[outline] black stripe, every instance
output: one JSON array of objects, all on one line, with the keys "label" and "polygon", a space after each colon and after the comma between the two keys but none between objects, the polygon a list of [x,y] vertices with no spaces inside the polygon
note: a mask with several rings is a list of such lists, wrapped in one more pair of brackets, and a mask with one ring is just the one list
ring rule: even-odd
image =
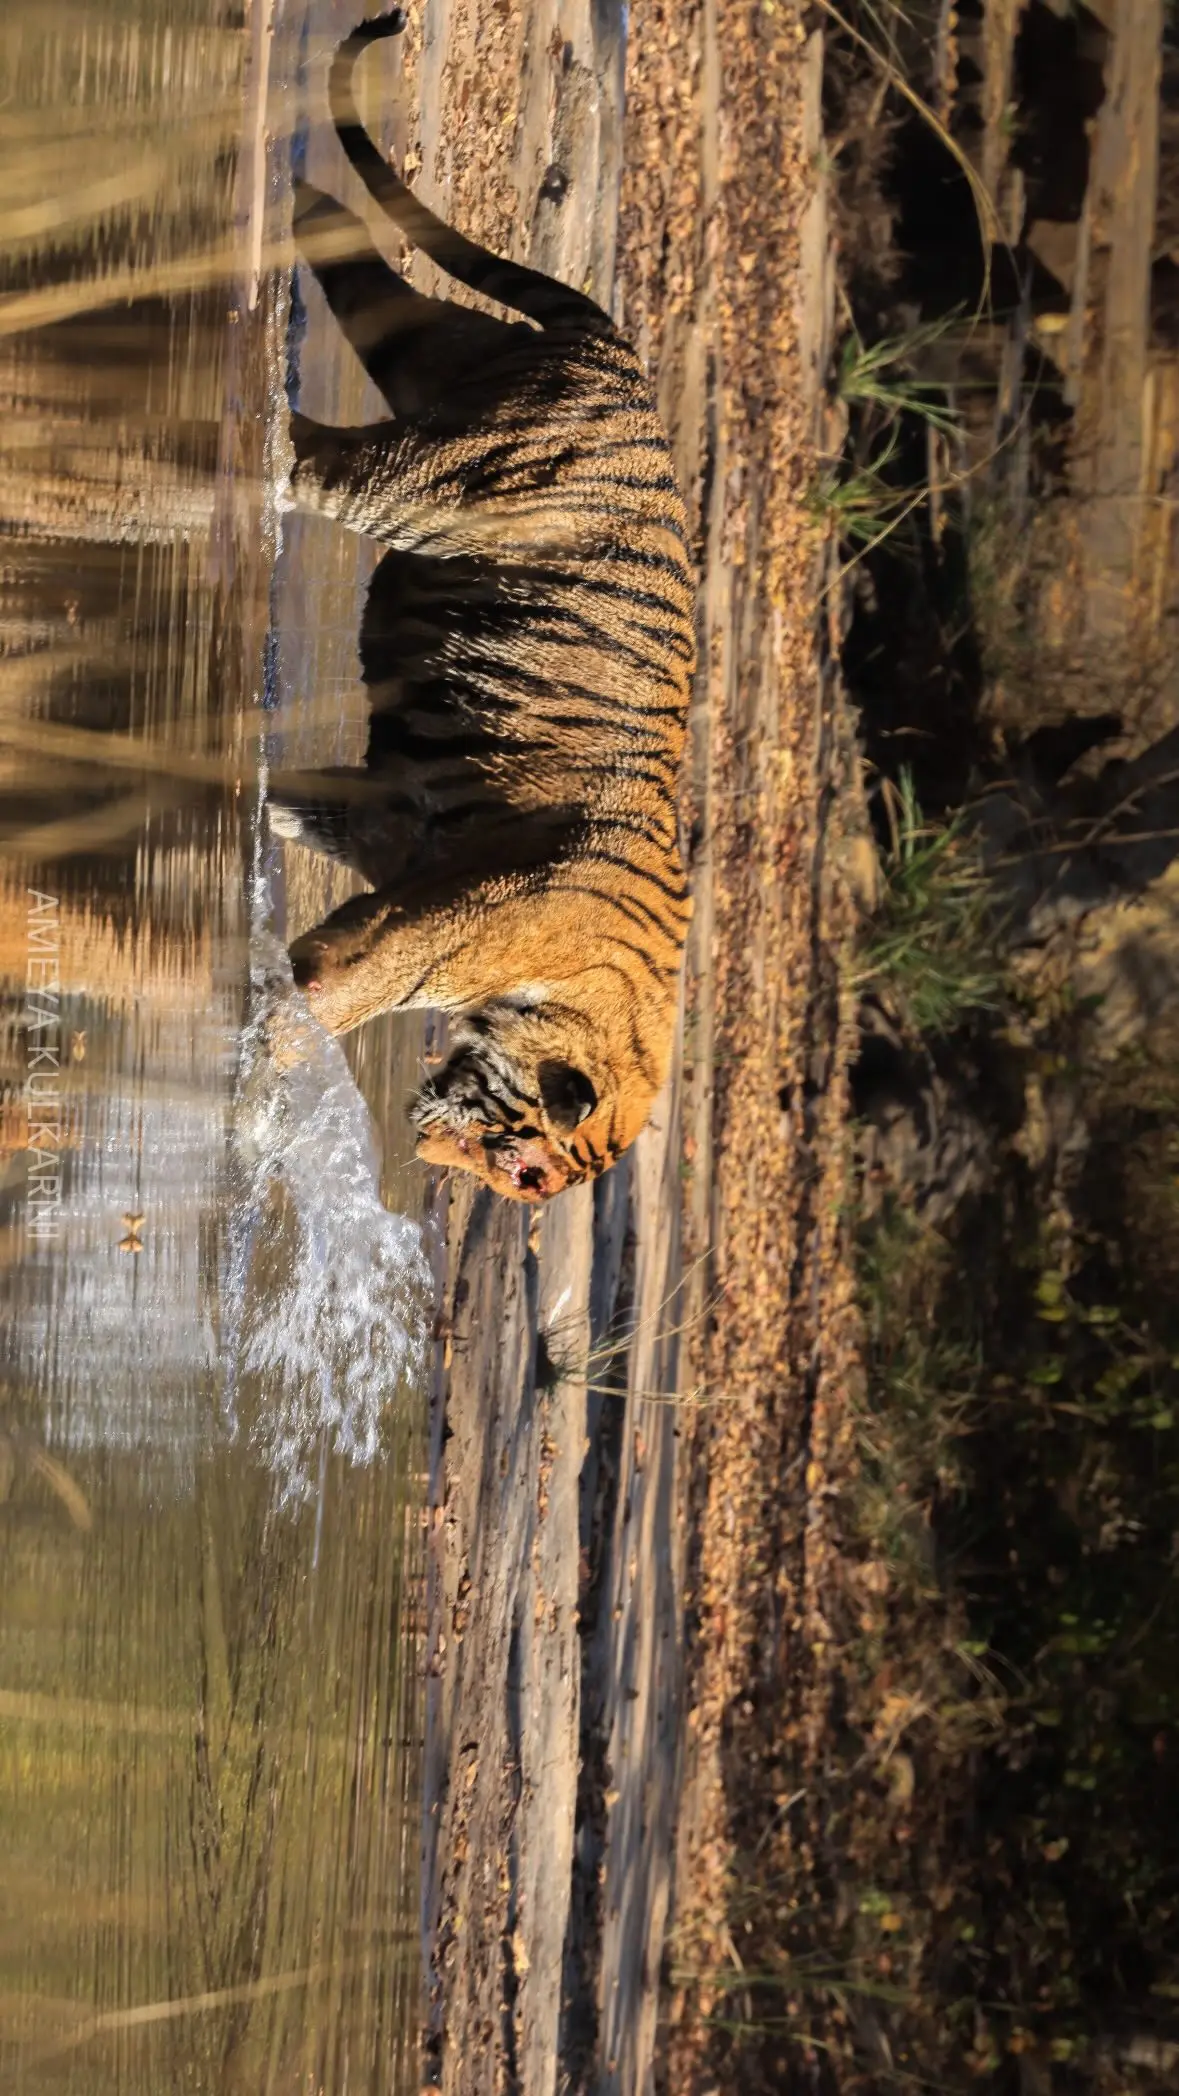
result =
[{"label": "black stripe", "polygon": [[623,660],[636,670],[650,676],[655,683],[675,689],[679,681],[673,672],[662,667],[640,648],[592,623],[584,614],[577,613],[570,607],[549,606],[538,612],[532,628],[532,637],[555,647],[569,648],[586,647]]},{"label": "black stripe", "polygon": [[[662,434],[655,432],[648,435],[632,434],[609,438],[596,444],[578,445],[578,456],[589,463],[630,450],[646,451],[667,457],[669,452],[668,440]],[[633,406],[625,396],[621,401],[606,403],[604,413],[626,416],[633,413]]]},{"label": "black stripe", "polygon": [[[670,475],[660,476],[658,480],[612,475],[604,487],[596,483],[588,487],[574,483],[555,489],[537,489],[530,506],[537,509],[564,507],[578,513],[600,516],[604,528],[601,553],[606,557],[617,542],[618,514],[607,505],[607,494],[627,489],[634,491],[678,494],[677,484]],[[662,529],[682,543],[683,533],[682,519],[665,514],[654,518],[642,516],[639,521],[643,529]]]},{"label": "black stripe", "polygon": [[592,815],[592,826],[595,838],[605,831],[619,831],[640,838],[654,849],[666,849],[667,837],[653,833],[651,819],[645,815],[620,813]]},{"label": "black stripe", "polygon": [[[637,897],[610,898],[640,930],[654,929],[672,946],[683,944],[677,928],[670,925]],[[672,967],[666,967],[664,971],[669,977],[678,972],[678,963]]]},{"label": "black stripe", "polygon": [[[618,898],[589,884],[561,881],[560,892],[564,895],[581,895],[613,908],[631,923],[636,922],[627,905],[634,898]],[[635,955],[655,978],[661,982],[674,979],[678,973],[678,966],[665,966],[655,961],[647,951],[612,935],[611,944]],[[654,920],[670,946],[678,946],[683,942],[656,920]],[[609,967],[608,963],[595,963],[594,966]]]},{"label": "black stripe", "polygon": [[652,610],[665,614],[665,623],[654,625],[634,616],[627,617],[628,628],[682,655],[686,646],[691,651],[695,646],[689,623],[676,606],[648,593],[636,591],[617,579],[604,577],[599,580],[582,579],[561,595],[536,601],[535,612],[539,618],[556,618],[567,625],[578,622],[598,637],[606,646],[623,644],[620,636],[606,631],[575,603],[578,596],[589,595],[629,611]]},{"label": "black stripe", "polygon": [[[616,725],[628,732],[641,732],[645,720],[668,720],[685,724],[687,709],[685,702],[670,705],[654,705],[644,701],[637,703],[632,699],[617,699],[587,685],[563,677],[558,688],[554,688],[553,680],[518,663],[504,660],[500,683],[516,684],[536,699],[581,701],[619,716]],[[597,725],[592,717],[585,725]],[[476,666],[472,665],[471,675],[473,680]]]},{"label": "black stripe", "polygon": [[642,567],[651,571],[672,574],[685,580],[690,588],[690,567],[686,552],[680,556],[648,549],[636,542],[619,542],[611,557],[615,563]]},{"label": "black stripe", "polygon": [[[618,897],[608,896],[617,908],[624,909],[630,920],[638,925],[640,929],[650,927],[656,930],[673,946],[681,946],[683,939],[683,929],[678,921],[670,923],[637,896]],[[595,889],[591,887],[589,892],[601,894],[609,892]]]},{"label": "black stripe", "polygon": [[619,976],[626,986],[632,1001],[632,1009],[628,1016],[631,1052],[635,1062],[649,1084],[656,1086],[658,1081],[654,1068],[637,1032],[633,1014],[633,1004],[638,1001],[635,985],[621,968],[609,963],[602,963],[598,965]]},{"label": "black stripe", "polygon": [[671,470],[655,475],[635,475],[610,472],[604,476],[605,487],[611,491],[622,488],[634,491],[679,494],[678,484]]},{"label": "black stripe", "polygon": [[658,1082],[658,1076],[639,1038],[632,1013],[628,1018],[632,1055],[649,1083],[654,1087]]},{"label": "black stripe", "polygon": [[493,1074],[485,1069],[479,1069],[478,1073],[482,1080],[481,1093],[484,1105],[504,1118],[512,1129],[518,1132],[520,1123],[524,1120],[526,1108],[523,1100],[515,1100],[493,1081]]},{"label": "black stripe", "polygon": [[689,900],[687,885],[682,883],[678,889],[665,881],[658,875],[621,856],[607,852],[591,844],[586,849],[585,855],[601,863],[612,865],[636,878],[641,879],[654,886],[671,901],[681,905]]},{"label": "black stripe", "polygon": [[[668,596],[652,591],[639,589],[610,575],[585,574],[578,578],[577,586],[589,594],[618,601],[644,609],[665,614],[669,621],[678,626],[684,623],[684,607]],[[686,572],[683,577],[686,592],[689,587]]]}]

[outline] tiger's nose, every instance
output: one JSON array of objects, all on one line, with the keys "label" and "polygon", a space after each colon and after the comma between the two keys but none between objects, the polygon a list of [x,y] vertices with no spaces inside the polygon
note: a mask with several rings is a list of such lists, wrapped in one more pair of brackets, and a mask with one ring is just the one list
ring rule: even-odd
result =
[{"label": "tiger's nose", "polygon": [[315,945],[305,946],[300,942],[291,952],[291,959],[293,979],[297,988],[310,994],[322,989],[323,950]]}]

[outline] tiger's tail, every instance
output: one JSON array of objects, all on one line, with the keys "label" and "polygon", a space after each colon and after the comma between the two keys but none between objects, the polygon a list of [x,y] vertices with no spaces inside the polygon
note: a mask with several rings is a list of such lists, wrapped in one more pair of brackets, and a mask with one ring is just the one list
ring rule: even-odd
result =
[{"label": "tiger's tail", "polygon": [[450,227],[417,198],[378,151],[360,119],[353,96],[352,81],[355,64],[368,45],[403,32],[408,18],[400,7],[359,25],[339,44],[329,75],[329,108],[345,152],[373,198],[413,244],[425,252],[434,263],[466,287],[515,310],[545,328],[564,326],[586,334],[614,334],[613,324],[606,313],[589,298],[542,273],[497,256]]}]

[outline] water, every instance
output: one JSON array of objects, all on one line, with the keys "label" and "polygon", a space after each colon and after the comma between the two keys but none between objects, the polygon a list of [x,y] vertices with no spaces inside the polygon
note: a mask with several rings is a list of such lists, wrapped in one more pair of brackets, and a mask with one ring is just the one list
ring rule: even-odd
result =
[{"label": "water", "polygon": [[[0,2087],[16,2092],[385,2092],[418,2086],[422,1384],[429,1287],[402,1104],[421,1043],[413,1026],[385,1021],[343,1050],[313,1028],[285,970],[285,925],[312,921],[346,892],[313,861],[282,868],[267,848],[258,783],[266,764],[354,758],[364,734],[353,651],[366,552],[302,519],[277,527],[288,342],[285,280],[269,273],[293,141],[304,151],[300,55],[331,7],[219,8],[210,0],[42,1],[0,24],[0,629],[0,964],[5,990],[0,1232]],[[314,311],[303,343],[301,384],[343,418],[360,386]]]},{"label": "water", "polygon": [[[384,1208],[378,1196],[379,1168],[371,1128],[340,1045],[312,1021],[292,983],[285,948],[260,925],[251,953],[251,1016],[243,1034],[233,1113],[229,1254],[222,1296],[222,1342],[228,1371],[223,1410],[228,1432],[244,1432],[279,1483],[282,1502],[321,1498],[317,1472],[329,1451],[366,1466],[379,1460],[389,1393],[424,1378],[424,1309],[430,1277],[417,1224]],[[248,1390],[248,1426],[242,1423]]]}]

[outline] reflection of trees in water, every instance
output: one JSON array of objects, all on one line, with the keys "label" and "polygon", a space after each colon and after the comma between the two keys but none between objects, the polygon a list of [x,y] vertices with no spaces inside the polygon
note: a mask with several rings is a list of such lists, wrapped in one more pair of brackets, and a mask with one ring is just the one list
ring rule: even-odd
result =
[{"label": "reflection of trees in water", "polygon": [[91,2096],[154,2096],[163,2087],[262,2092],[294,2085],[339,2088],[363,2060],[392,2089],[411,2063],[419,1967],[415,1904],[416,1805],[405,1747],[420,1733],[416,1662],[396,1630],[419,1553],[396,1464],[363,1475],[332,1466],[315,1562],[314,1520],[272,1516],[267,1477],[217,1456],[200,1465],[192,1494],[151,1504],[138,1458],[105,1452],[86,1469],[98,1519],[84,1532],[52,1493],[25,1486],[0,1507],[0,1674],[0,2060],[64,2081],[81,2071]]},{"label": "reflection of trees in water", "polygon": [[[209,520],[223,383],[224,299],[145,303],[0,342],[0,413],[21,439],[6,449],[0,508],[9,520],[6,556],[0,563],[0,712],[9,727],[0,795],[0,983],[18,992],[26,974],[28,885],[59,897],[63,1057],[79,1028],[91,1042],[85,1069],[70,1068],[67,1087],[77,1105],[126,1078],[117,1066],[130,1023],[140,1029],[132,1091],[142,1086],[154,1025],[223,1008],[227,1026],[237,1017],[245,962],[240,823],[227,806],[227,777],[242,730],[245,666],[241,632],[210,578]],[[24,1051],[18,999],[9,1003],[0,1066],[6,1097],[5,1148],[21,1141],[19,1106]],[[155,1082],[203,1093],[216,1113],[224,1085],[198,1060],[187,1072],[157,1064]],[[191,777],[191,754],[227,757],[208,780]],[[138,738],[154,761],[138,766],[109,738]],[[205,513],[201,530],[186,532],[193,500]],[[145,489],[152,534],[143,543]]]},{"label": "reflection of trees in water", "polygon": [[[0,1270],[8,1309],[0,1360],[0,2086],[85,2087],[89,2096],[416,2086],[418,1812],[414,1791],[419,1669],[401,1625],[423,1538],[407,1514],[408,1479],[423,1467],[415,1426],[393,1420],[382,1459],[362,1472],[327,1454],[318,1506],[276,1514],[271,1471],[222,1428],[215,1342],[223,1251],[225,1123],[248,969],[244,869],[251,791],[242,791],[265,613],[265,550],[241,523],[257,486],[263,384],[221,284],[242,270],[240,138],[245,35],[221,0],[45,0],[0,23],[0,125],[17,159],[0,210],[0,511],[0,986],[8,996],[0,1075],[18,1098],[27,1046],[19,1024],[31,883],[59,898],[62,1082],[75,1131],[63,1167],[71,1214],[62,1244],[31,1250],[22,1228],[24,1158],[0,1152]],[[139,303],[82,312],[95,281],[139,270]],[[141,1252],[120,1252],[124,1210],[142,1215]],[[120,736],[151,746],[152,763],[114,762]],[[195,258],[202,291],[178,293],[176,268]]]},{"label": "reflection of trees in water", "polygon": [[[102,853],[140,827],[145,816],[191,794],[191,780],[172,781],[159,765],[150,776],[123,764],[104,772],[89,749],[63,753],[53,729],[67,726],[125,735],[166,736],[177,752],[217,747],[216,722],[239,697],[237,668],[225,678],[219,611],[209,574],[223,373],[224,312],[206,298],[202,312],[189,300],[170,309],[155,303],[70,323],[0,346],[0,415],[21,434],[0,468],[0,509],[9,521],[8,557],[0,565],[1,705],[25,722],[4,779],[3,825],[10,838],[70,812],[76,823],[103,803],[124,802],[123,824],[92,819],[93,840]],[[45,857],[57,857],[72,846],[66,837],[48,839]],[[89,841],[83,827],[71,848]]]},{"label": "reflection of trees in water", "polygon": [[[241,11],[222,0],[126,0],[81,11],[67,0],[46,0],[0,24],[5,190],[0,216],[0,417],[8,434],[0,470],[0,630],[3,658],[0,713],[121,733],[162,734],[183,751],[218,745],[214,725],[241,696],[237,666],[227,693],[220,650],[228,636],[210,582],[210,529],[232,518],[226,478],[232,465],[256,473],[256,462],[232,456],[224,403],[246,389],[235,369],[244,328],[229,329],[231,286],[249,270],[239,200],[249,40]],[[155,850],[182,795],[125,769],[105,777],[93,759],[28,742],[0,781],[0,833],[49,859],[90,847],[99,855],[82,892],[108,891],[114,904],[129,884],[118,847],[150,827]]]},{"label": "reflection of trees in water", "polygon": [[[0,410],[7,436],[0,468],[0,510],[7,534],[25,539],[77,541],[86,546],[177,542],[209,529],[223,390],[225,309],[223,293],[184,300],[147,299],[99,314],[83,314],[0,341]],[[64,599],[65,641],[75,640],[93,557],[87,552],[75,566],[75,592]],[[24,547],[19,567],[26,571],[29,548]]]},{"label": "reflection of trees in water", "polygon": [[[4,105],[5,179],[0,228],[0,290],[10,297],[24,292],[76,294],[78,286],[128,270],[155,270],[224,246],[232,224],[232,197],[248,50],[241,10],[217,0],[95,0],[81,9],[75,0],[40,0],[36,9],[9,9],[0,28],[0,94]],[[57,311],[50,296],[44,318]]]},{"label": "reflection of trees in water", "polygon": [[[216,961],[212,929],[207,921],[197,925],[140,924],[119,921],[122,915],[87,896],[63,896],[59,914],[62,982],[92,1000],[121,1001],[133,984],[137,1000],[171,1010],[196,1011],[206,1007],[213,992]],[[28,941],[27,916],[28,902],[23,873],[10,868],[0,872],[0,980],[6,985],[23,982]],[[92,1068],[102,1055],[101,1027],[86,1032],[84,1054],[71,1054],[76,1066],[87,1060]],[[78,1028],[70,1027],[66,1051],[70,1055]]]}]

